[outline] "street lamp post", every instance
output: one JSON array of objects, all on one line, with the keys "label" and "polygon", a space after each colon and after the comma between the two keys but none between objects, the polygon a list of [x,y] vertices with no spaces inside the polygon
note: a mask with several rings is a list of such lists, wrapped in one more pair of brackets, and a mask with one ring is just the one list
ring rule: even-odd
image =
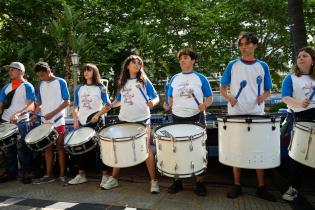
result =
[{"label": "street lamp post", "polygon": [[73,67],[73,94],[75,93],[75,89],[77,85],[78,81],[78,70],[80,57],[79,54],[78,54],[74,52],[74,53],[71,54],[71,59]]}]

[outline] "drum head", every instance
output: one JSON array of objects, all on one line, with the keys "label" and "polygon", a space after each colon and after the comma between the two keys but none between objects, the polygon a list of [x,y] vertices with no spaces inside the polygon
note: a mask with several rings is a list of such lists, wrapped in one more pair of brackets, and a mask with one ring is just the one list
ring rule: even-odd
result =
[{"label": "drum head", "polygon": [[67,145],[77,145],[86,142],[96,135],[96,133],[94,129],[89,127],[83,127],[71,132],[66,136],[66,137],[64,141]]},{"label": "drum head", "polygon": [[315,129],[315,122],[297,122],[296,125],[296,127],[300,128],[300,129],[308,131],[308,130],[312,128]]},{"label": "drum head", "polygon": [[6,138],[6,137],[10,136],[16,132],[18,128],[15,124],[7,123],[4,123],[0,124],[0,139]]},{"label": "drum head", "polygon": [[102,129],[99,133],[100,137],[111,139],[121,140],[124,139],[143,134],[145,134],[146,130],[146,128],[144,125],[137,123],[117,123],[119,124],[111,125]]},{"label": "drum head", "polygon": [[43,139],[44,137],[48,137],[49,135],[52,131],[54,129],[53,124],[47,123],[46,124],[42,124],[39,126],[35,128],[28,133],[25,138],[25,142],[28,143],[37,142],[39,140]]},{"label": "drum head", "polygon": [[197,124],[167,124],[162,126],[161,126],[156,129],[155,134],[162,136],[171,137],[167,135],[169,134],[174,137],[180,138],[187,137],[199,134],[203,132],[204,132],[204,128],[201,126]]}]

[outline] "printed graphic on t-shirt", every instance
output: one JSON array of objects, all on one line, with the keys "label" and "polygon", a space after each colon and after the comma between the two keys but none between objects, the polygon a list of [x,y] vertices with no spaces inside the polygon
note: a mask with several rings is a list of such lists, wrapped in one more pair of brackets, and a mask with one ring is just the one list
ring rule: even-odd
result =
[{"label": "printed graphic on t-shirt", "polygon": [[185,82],[181,82],[179,85],[178,92],[179,90],[179,95],[182,96],[187,96],[185,97],[189,98],[192,96],[189,94],[189,90],[190,91],[188,87],[189,87],[189,82],[187,81],[183,81]]},{"label": "printed graphic on t-shirt", "polygon": [[132,88],[123,88],[122,93],[124,99],[124,103],[127,104],[132,105],[134,104],[132,100],[132,99],[134,96],[133,92],[132,94],[129,92],[132,92]]},{"label": "printed graphic on t-shirt", "polygon": [[312,82],[308,82],[310,83],[306,83],[304,87],[301,89],[305,90],[305,97],[308,98],[310,97],[313,91],[314,84],[313,86]]},{"label": "printed graphic on t-shirt", "polygon": [[85,93],[87,94],[82,95],[82,107],[83,107],[90,110],[91,109],[92,109],[91,105],[92,101],[92,99],[91,99],[89,94]]}]

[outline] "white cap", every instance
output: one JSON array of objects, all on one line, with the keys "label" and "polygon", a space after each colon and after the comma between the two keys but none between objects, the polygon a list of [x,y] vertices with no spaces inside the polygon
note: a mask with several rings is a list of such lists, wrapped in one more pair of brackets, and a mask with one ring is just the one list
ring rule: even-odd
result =
[{"label": "white cap", "polygon": [[25,73],[25,68],[23,64],[19,62],[11,62],[10,65],[5,65],[4,67],[5,69],[14,68],[18,69],[24,73]]}]

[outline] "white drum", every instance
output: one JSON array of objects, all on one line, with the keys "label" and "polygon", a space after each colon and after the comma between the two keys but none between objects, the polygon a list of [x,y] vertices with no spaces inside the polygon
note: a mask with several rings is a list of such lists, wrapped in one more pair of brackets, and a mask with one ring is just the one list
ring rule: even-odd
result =
[{"label": "white drum", "polygon": [[56,139],[57,139],[58,135],[57,131],[55,130],[53,124],[47,123],[43,124],[42,124],[37,127],[33,129],[26,135],[25,140],[26,144],[31,150],[36,151],[41,151],[48,147],[49,146],[55,143]]},{"label": "white drum", "polygon": [[67,136],[66,136],[64,140],[64,144],[66,151],[73,155],[79,155],[90,151],[96,146],[98,142],[98,138],[94,129],[89,127],[83,127],[76,130],[69,132]]},{"label": "white drum", "polygon": [[0,126],[0,148],[5,148],[9,147],[13,145],[15,145],[16,141],[18,137],[18,129],[17,125],[9,123],[1,123]]},{"label": "white drum", "polygon": [[170,123],[157,127],[154,132],[154,139],[156,142],[157,150],[156,159],[158,171],[162,174],[170,177],[181,178],[191,177],[200,174],[206,170],[207,164],[207,152],[205,143],[207,138],[206,129],[200,124],[188,124],[184,123],[176,124]]},{"label": "white drum", "polygon": [[293,130],[293,136],[289,146],[289,156],[296,161],[310,167],[315,168],[315,122],[297,122],[294,127]]},{"label": "white drum", "polygon": [[219,161],[226,165],[242,168],[255,169],[267,169],[276,167],[280,165],[280,118],[272,116],[262,115],[234,115],[230,116],[218,117],[219,141]]},{"label": "white drum", "polygon": [[143,162],[147,159],[148,155],[146,126],[142,124],[138,123],[120,123],[116,124],[108,125],[101,129],[99,133],[100,144],[101,158],[104,164],[113,167],[121,168],[126,167],[134,166],[139,164]]}]

